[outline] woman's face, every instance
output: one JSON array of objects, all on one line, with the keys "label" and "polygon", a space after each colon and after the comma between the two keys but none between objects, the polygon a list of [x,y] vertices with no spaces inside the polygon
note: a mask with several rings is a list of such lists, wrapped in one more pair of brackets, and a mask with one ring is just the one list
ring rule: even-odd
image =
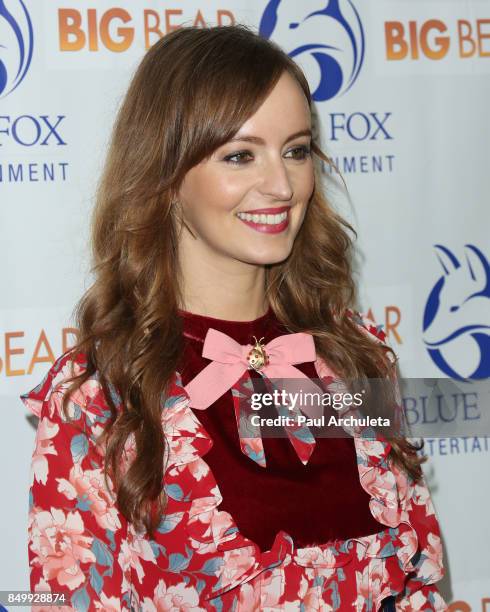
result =
[{"label": "woman's face", "polygon": [[255,114],[244,123],[234,138],[217,149],[211,156],[188,171],[178,195],[184,219],[198,240],[193,239],[185,228],[181,249],[196,249],[199,257],[215,256],[258,265],[278,263],[287,258],[303,221],[307,205],[314,188],[314,175],[312,158],[310,153],[311,131],[311,117],[307,101],[298,83],[286,71]]}]

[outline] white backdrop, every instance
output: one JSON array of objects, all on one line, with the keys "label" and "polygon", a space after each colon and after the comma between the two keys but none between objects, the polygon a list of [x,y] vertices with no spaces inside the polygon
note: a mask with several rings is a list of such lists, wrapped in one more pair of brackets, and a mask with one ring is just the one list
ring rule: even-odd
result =
[{"label": "white backdrop", "polygon": [[[489,198],[490,0],[317,0],[220,0],[173,2],[116,0],[88,4],[80,0],[5,0],[0,3],[0,210],[1,217],[0,396],[3,419],[0,472],[2,496],[2,550],[0,590],[28,589],[26,537],[29,467],[35,432],[17,395],[37,385],[52,362],[73,342],[72,308],[90,282],[88,271],[88,222],[96,183],[116,108],[146,47],[179,25],[247,23],[282,45],[305,70],[312,89],[324,147],[336,162],[348,183],[349,197],[336,186],[328,170],[325,176],[333,203],[358,230],[360,307],[385,326],[390,342],[400,357],[400,371],[404,377],[490,376],[490,289]],[[425,448],[431,459],[424,467],[442,529],[447,574],[439,588],[453,610],[490,610],[490,533],[488,529],[490,443],[487,431],[472,439],[427,439]]]}]

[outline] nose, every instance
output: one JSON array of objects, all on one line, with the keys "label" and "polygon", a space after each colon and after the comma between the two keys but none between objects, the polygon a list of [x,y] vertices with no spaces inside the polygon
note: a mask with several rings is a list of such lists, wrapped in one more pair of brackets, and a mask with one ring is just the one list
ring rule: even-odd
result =
[{"label": "nose", "polygon": [[293,195],[293,191],[289,174],[287,169],[281,157],[278,159],[274,157],[274,159],[269,159],[264,165],[262,170],[261,185],[261,190],[263,194],[281,201],[290,201]]}]

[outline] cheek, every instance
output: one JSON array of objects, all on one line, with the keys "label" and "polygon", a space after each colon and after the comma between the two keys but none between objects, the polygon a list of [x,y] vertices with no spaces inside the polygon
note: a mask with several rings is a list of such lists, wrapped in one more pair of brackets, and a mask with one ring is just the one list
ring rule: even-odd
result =
[{"label": "cheek", "polygon": [[236,209],[240,204],[248,189],[246,181],[241,180],[236,176],[225,176],[221,173],[206,173],[195,178],[190,185],[184,198],[192,215],[206,211],[206,216],[230,212]]},{"label": "cheek", "polygon": [[300,178],[298,182],[297,188],[297,192],[300,199],[304,201],[308,201],[312,194],[314,189],[315,184],[315,180],[313,164],[311,162],[305,169],[305,171]]},{"label": "cheek", "polygon": [[298,177],[295,187],[295,199],[302,204],[298,213],[298,222],[301,224],[306,214],[310,199],[313,194],[315,186],[315,178],[313,168],[312,166],[311,169],[306,170],[302,176]]},{"label": "cheek", "polygon": [[238,207],[248,191],[249,185],[245,179],[232,172],[230,173],[224,173],[218,176],[210,183],[208,191],[207,200],[213,203],[218,213],[223,211],[226,212],[233,211]]}]

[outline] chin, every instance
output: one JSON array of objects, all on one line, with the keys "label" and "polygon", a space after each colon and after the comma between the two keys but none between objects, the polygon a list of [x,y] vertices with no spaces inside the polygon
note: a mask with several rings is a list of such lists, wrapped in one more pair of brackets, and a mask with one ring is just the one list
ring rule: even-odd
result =
[{"label": "chin", "polygon": [[291,249],[287,248],[289,249],[268,250],[262,254],[255,253],[248,256],[242,260],[254,265],[267,265],[278,264],[284,261],[291,254]]}]

